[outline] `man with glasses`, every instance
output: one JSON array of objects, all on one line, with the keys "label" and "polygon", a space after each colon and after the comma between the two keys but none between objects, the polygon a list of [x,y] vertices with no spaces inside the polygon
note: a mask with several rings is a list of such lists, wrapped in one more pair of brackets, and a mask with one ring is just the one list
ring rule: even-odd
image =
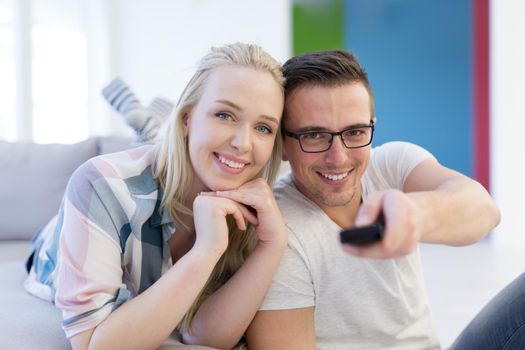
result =
[{"label": "man with glasses", "polygon": [[[374,129],[380,125],[375,119],[373,95],[366,74],[351,53],[336,50],[307,54],[290,59],[284,66],[286,103],[283,121],[284,159],[290,162],[292,172],[276,184],[275,195],[289,231],[289,246],[264,302],[247,332],[249,350],[266,349],[439,349],[439,344],[433,324],[425,291],[418,248],[418,242],[464,245],[478,241],[499,223],[499,211],[492,199],[480,184],[439,164],[429,152],[413,144],[393,142],[371,149]],[[341,245],[338,234],[342,229],[374,223],[380,217],[384,218],[385,232],[382,241],[366,246]]]}]

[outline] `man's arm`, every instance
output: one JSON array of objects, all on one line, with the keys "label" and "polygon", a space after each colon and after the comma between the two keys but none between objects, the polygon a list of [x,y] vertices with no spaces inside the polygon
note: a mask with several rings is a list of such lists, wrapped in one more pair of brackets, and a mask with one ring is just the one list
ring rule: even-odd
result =
[{"label": "man's arm", "polygon": [[481,184],[459,173],[444,167],[434,160],[425,160],[413,170],[405,181],[404,192],[408,192],[409,198],[415,203],[419,213],[419,221],[418,225],[421,229],[422,233],[420,241],[430,243],[439,243],[460,246],[474,243],[480,240],[494,228],[500,221],[500,212],[495,202]]},{"label": "man's arm", "polygon": [[304,350],[315,349],[314,307],[292,309],[264,311],[259,311],[250,325],[246,334],[248,346],[250,350],[268,349],[277,350]]},{"label": "man's arm", "polygon": [[356,220],[356,225],[365,225],[374,222],[382,211],[386,226],[384,238],[381,242],[365,247],[343,246],[345,251],[356,256],[385,259],[394,258],[408,254],[414,250],[418,242],[437,243],[459,246],[477,242],[490,232],[500,221],[500,213],[498,207],[485,189],[477,182],[457,172],[443,166],[433,159],[428,159],[423,161],[412,170],[404,182],[403,191],[391,190],[375,193],[368,197],[360,208]]}]

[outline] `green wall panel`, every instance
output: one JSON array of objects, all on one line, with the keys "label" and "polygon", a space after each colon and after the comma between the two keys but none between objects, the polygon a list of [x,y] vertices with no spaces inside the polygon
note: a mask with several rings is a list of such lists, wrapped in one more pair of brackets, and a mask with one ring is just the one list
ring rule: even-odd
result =
[{"label": "green wall panel", "polygon": [[329,49],[344,48],[344,21],[343,0],[293,0],[293,54],[297,55],[305,52]]}]

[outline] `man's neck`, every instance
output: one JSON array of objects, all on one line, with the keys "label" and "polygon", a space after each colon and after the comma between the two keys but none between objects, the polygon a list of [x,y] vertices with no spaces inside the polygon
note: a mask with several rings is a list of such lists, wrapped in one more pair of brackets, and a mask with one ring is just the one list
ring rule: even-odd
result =
[{"label": "man's neck", "polygon": [[342,228],[348,228],[353,227],[355,223],[355,219],[361,202],[361,192],[355,194],[354,198],[347,204],[343,206],[331,206],[333,207],[323,206],[322,209],[330,218],[332,220]]},{"label": "man's neck", "polygon": [[[362,195],[361,186],[362,185],[358,184],[351,199],[346,204],[338,206],[334,206],[326,205],[312,198],[309,199],[323,210],[328,217],[342,228],[349,228],[354,226],[357,213],[361,204],[362,200]],[[308,198],[308,195],[305,194],[305,192],[301,191],[300,187],[294,182],[295,185],[299,192],[300,192]]]}]

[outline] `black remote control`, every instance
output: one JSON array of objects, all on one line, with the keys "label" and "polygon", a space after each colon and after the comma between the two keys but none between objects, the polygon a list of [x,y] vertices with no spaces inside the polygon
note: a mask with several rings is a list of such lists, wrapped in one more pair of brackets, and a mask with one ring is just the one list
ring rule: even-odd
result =
[{"label": "black remote control", "polygon": [[384,234],[384,224],[381,219],[381,221],[367,226],[357,227],[344,230],[340,232],[340,238],[342,244],[348,244],[360,246],[371,244],[377,242],[381,240]]}]

